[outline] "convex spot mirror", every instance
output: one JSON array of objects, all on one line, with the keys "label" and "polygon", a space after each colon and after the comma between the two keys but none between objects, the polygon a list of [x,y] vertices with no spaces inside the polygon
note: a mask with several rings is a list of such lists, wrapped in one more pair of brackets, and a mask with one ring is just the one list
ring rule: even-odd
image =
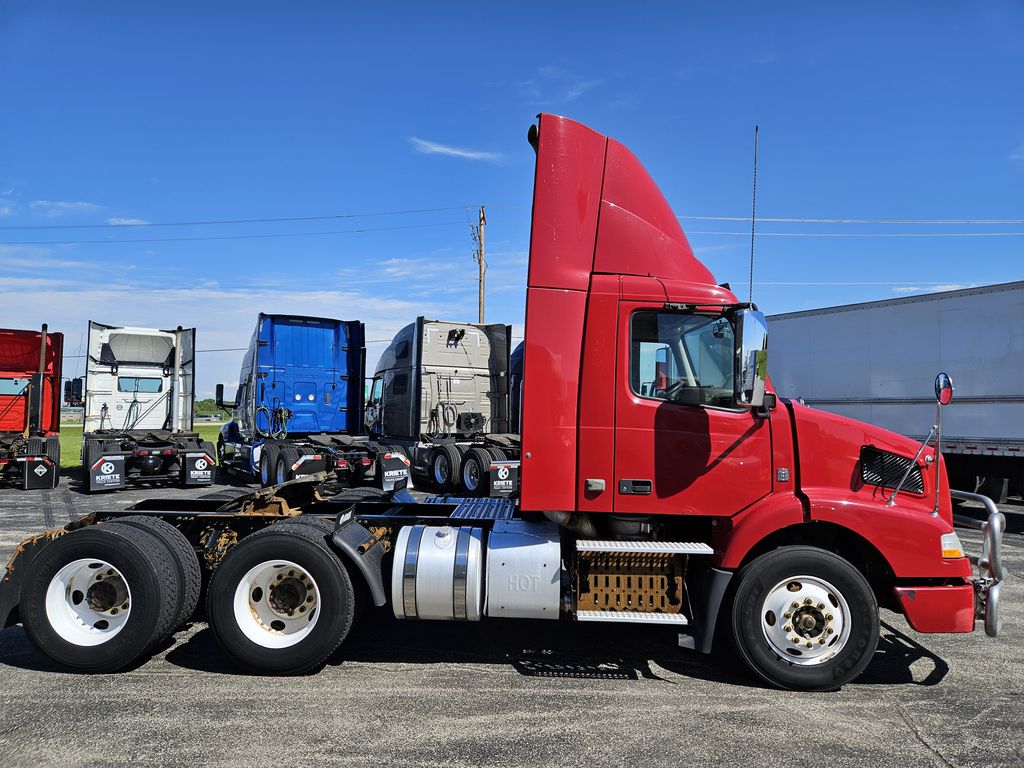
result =
[{"label": "convex spot mirror", "polygon": [[748,309],[738,310],[735,316],[735,327],[736,351],[734,385],[734,397],[737,405],[759,408],[764,404],[767,379],[767,350],[768,328],[765,316],[759,311]]},{"label": "convex spot mirror", "polygon": [[939,405],[947,405],[951,402],[954,390],[952,379],[946,372],[940,372],[935,379],[935,396]]}]

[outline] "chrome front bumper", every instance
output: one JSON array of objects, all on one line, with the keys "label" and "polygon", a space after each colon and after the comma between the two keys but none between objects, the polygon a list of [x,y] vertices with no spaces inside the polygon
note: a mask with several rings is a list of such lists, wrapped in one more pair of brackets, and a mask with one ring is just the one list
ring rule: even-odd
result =
[{"label": "chrome front bumper", "polygon": [[986,634],[991,637],[997,637],[1001,628],[1001,620],[999,612],[999,599],[1001,589],[1005,576],[1001,560],[1001,549],[1002,537],[1006,524],[1004,515],[997,508],[994,502],[986,496],[970,492],[951,490],[951,496],[958,499],[978,502],[984,505],[988,514],[987,520],[980,520],[964,515],[954,515],[954,524],[982,531],[983,541],[981,556],[969,556],[972,565],[977,567],[978,575],[973,581],[975,589],[976,618],[984,620]]}]

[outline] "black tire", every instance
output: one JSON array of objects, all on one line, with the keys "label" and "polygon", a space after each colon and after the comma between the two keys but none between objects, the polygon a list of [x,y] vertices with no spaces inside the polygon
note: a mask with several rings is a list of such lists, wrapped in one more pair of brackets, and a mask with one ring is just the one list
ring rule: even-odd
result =
[{"label": "black tire", "polygon": [[[755,674],[773,686],[795,690],[823,691],[836,689],[860,675],[872,659],[879,637],[879,618],[876,598],[865,577],[849,562],[825,550],[807,546],[790,546],[771,551],[753,560],[739,572],[732,608],[733,639],[739,655]],[[769,602],[801,596],[811,582],[799,580],[804,577],[824,582],[831,589],[825,590],[832,605],[826,605],[813,629],[792,629],[795,620],[770,609]],[[837,641],[823,642],[832,632],[832,613],[838,614],[841,630],[835,637],[843,641],[838,651],[811,665],[797,663],[805,653],[826,653]],[[792,634],[798,641],[784,654],[776,650],[767,636],[776,636],[775,626],[779,636]],[[805,609],[801,600],[797,613],[815,610],[813,603]]]},{"label": "black tire", "polygon": [[81,473],[82,489],[87,493],[91,493],[89,478],[91,468],[102,454],[102,445],[97,441],[90,441],[85,443],[83,450],[83,463],[81,469]]},{"label": "black tire", "polygon": [[486,448],[492,456],[495,461],[505,461],[508,459],[507,455],[503,449],[499,447],[492,447],[494,446]]},{"label": "black tire", "polygon": [[273,485],[279,485],[294,478],[292,467],[298,459],[300,455],[299,451],[294,446],[288,445],[283,445],[280,449],[275,467],[274,481]]},{"label": "black tire", "polygon": [[461,470],[461,455],[456,446],[452,445],[443,445],[434,447],[430,455],[430,480],[437,490],[441,492],[447,492],[453,489]]},{"label": "black tire", "polygon": [[[339,558],[327,547],[324,534],[313,525],[293,524],[268,527],[245,538],[229,552],[215,572],[210,584],[207,600],[208,621],[222,647],[242,668],[255,672],[287,675],[304,673],[320,667],[343,642],[352,625],[355,603],[352,583],[347,570]],[[239,624],[234,608],[236,590],[251,569],[282,560],[298,565],[317,586],[316,621],[298,641],[284,647],[273,647],[254,641]],[[252,634],[264,633],[269,642],[281,636],[282,629],[266,630],[254,619],[247,629]],[[259,589],[256,604],[271,600],[271,591]]]},{"label": "black tire", "polygon": [[[179,601],[175,564],[166,547],[150,533],[129,526],[97,525],[70,532],[45,546],[29,565],[21,591],[20,610],[27,635],[38,650],[61,667],[77,672],[108,673],[127,667],[168,634],[174,622]],[[70,641],[57,630],[47,611],[47,592],[60,571],[78,561],[104,561],[120,572],[131,593],[131,605],[124,625],[107,640],[93,645]],[[77,593],[79,606],[85,596],[74,590],[68,596],[73,603]],[[66,627],[74,623],[66,619],[61,623],[59,609],[53,618]]]},{"label": "black tire", "polygon": [[261,487],[270,487],[273,483],[278,455],[278,446],[265,442],[262,448],[259,465],[259,475],[258,479]]},{"label": "black tire", "polygon": [[382,501],[390,498],[390,492],[374,487],[358,487],[354,488],[346,488],[341,490],[335,495],[330,497],[331,501],[347,502],[366,501]]},{"label": "black tire", "polygon": [[180,577],[179,588],[180,604],[172,629],[176,629],[189,620],[197,608],[202,587],[202,575],[199,560],[195,550],[181,531],[169,523],[161,519],[144,515],[133,515],[115,519],[104,525],[126,525],[150,532],[168,549],[177,564]]},{"label": "black tire", "polygon": [[460,472],[460,487],[470,496],[476,496],[485,495],[488,488],[488,472],[492,458],[489,452],[479,447],[471,447],[462,458],[462,464]]}]

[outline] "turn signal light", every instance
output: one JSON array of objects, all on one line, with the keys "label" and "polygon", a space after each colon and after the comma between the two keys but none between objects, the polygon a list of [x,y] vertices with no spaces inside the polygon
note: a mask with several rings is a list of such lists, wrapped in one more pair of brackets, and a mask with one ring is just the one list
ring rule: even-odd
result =
[{"label": "turn signal light", "polygon": [[346,459],[337,459],[336,464],[336,469],[349,469],[349,464]]},{"label": "turn signal light", "polygon": [[941,535],[940,543],[942,551],[942,557],[945,559],[952,559],[964,557],[965,555],[962,544],[958,536],[955,532]]}]

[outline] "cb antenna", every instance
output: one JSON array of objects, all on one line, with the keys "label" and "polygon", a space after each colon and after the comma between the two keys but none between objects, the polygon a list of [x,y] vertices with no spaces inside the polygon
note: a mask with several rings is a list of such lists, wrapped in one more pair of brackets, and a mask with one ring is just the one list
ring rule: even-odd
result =
[{"label": "cb antenna", "polygon": [[756,216],[757,169],[758,135],[758,126],[755,124],[754,141],[753,182],[753,194],[751,224],[751,238],[750,261],[748,302],[752,304],[752,296],[755,238]]}]

